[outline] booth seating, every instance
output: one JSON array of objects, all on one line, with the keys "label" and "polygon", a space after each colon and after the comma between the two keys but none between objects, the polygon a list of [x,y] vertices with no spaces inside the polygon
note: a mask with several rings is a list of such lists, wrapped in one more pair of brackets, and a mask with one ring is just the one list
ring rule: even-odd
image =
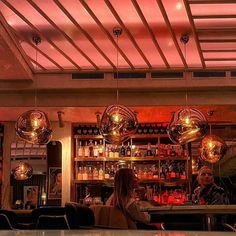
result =
[{"label": "booth seating", "polygon": [[67,220],[67,219],[66,215],[40,215],[37,221],[35,229],[45,229],[47,230],[52,229],[70,229],[69,224]]},{"label": "booth seating", "polygon": [[0,230],[12,230],[14,229],[11,224],[8,218],[5,214],[0,214]]}]

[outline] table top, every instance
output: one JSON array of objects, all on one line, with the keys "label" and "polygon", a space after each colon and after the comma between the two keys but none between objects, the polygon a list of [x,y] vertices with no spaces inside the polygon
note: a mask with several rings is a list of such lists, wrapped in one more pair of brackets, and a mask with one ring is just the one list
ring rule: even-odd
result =
[{"label": "table top", "polygon": [[215,236],[228,236],[235,235],[235,233],[233,232],[216,232],[210,231],[212,232],[202,231],[167,231],[137,230],[105,230],[99,229],[101,230],[27,230],[29,231],[21,230],[13,230],[9,231],[3,230],[0,231],[0,236],[6,235],[11,236],[26,236],[24,235],[31,236],[82,236],[80,235],[87,236],[128,236],[143,236],[145,233],[145,236],[155,236],[159,235],[164,236]]},{"label": "table top", "polygon": [[146,211],[150,213],[167,214],[215,214],[236,214],[236,205],[168,205],[166,206],[144,206],[140,209],[142,209],[142,211]]}]

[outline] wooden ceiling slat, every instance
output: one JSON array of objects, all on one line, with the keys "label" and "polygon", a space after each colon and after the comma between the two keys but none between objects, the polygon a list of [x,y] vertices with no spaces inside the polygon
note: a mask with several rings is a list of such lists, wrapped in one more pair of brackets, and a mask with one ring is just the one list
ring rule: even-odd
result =
[{"label": "wooden ceiling slat", "polygon": [[221,39],[223,38],[219,39],[215,38],[217,39],[199,39],[199,42],[202,43],[232,43],[236,42],[236,39]]},{"label": "wooden ceiling slat", "polygon": [[144,54],[144,53],[138,45],[136,41],[133,36],[125,25],[112,5],[109,0],[105,0],[105,2],[108,7],[118,22],[122,28],[126,33],[136,49],[139,53],[147,65],[149,69],[152,69],[152,66]]},{"label": "wooden ceiling slat", "polygon": [[236,61],[236,58],[227,58],[223,57],[225,58],[206,58],[203,60],[208,61],[223,61],[221,62],[226,61]]},{"label": "wooden ceiling slat", "polygon": [[44,34],[28,20],[17,10],[6,0],[2,0],[3,3],[10,9],[19,17],[30,27],[32,28],[34,32],[35,32],[41,36],[41,38],[45,39],[47,42],[61,54],[69,61],[79,70],[81,70],[81,68],[66,54],[55,44]]},{"label": "wooden ceiling slat", "polygon": [[55,3],[70,20],[77,28],[80,32],[81,31],[84,35],[96,49],[104,58],[111,66],[113,69],[113,70],[115,69],[115,65],[112,62],[100,48],[92,38],[87,32],[87,31],[82,28],[81,26],[72,16],[59,1],[60,0],[54,0]]},{"label": "wooden ceiling slat", "polygon": [[[32,62],[40,68],[45,71],[47,70],[47,69],[37,62],[35,61],[37,60],[32,59],[34,58],[29,57]],[[36,71],[35,70],[35,72],[36,72]]]},{"label": "wooden ceiling slat", "polygon": [[178,43],[176,38],[175,33],[172,27],[166,12],[162,2],[161,0],[156,0],[157,3],[161,11],[162,15],[164,19],[168,29],[171,35],[173,41],[177,50],[182,61],[185,68],[186,70],[188,67],[188,66],[181,50]]},{"label": "wooden ceiling slat", "polygon": [[188,0],[189,4],[222,4],[235,3],[235,0]]},{"label": "wooden ceiling slat", "polygon": [[106,35],[116,49],[118,50],[121,55],[129,65],[132,70],[134,70],[134,67],[130,60],[128,58],[125,54],[120,48],[121,47],[118,47],[114,39],[113,38],[107,30],[99,20],[94,13],[87,4],[85,0],[79,0],[80,2],[96,23],[99,27]]},{"label": "wooden ceiling slat", "polygon": [[206,49],[202,50],[202,52],[206,53],[210,53],[213,52],[211,53],[220,52],[236,52],[236,49]]},{"label": "wooden ceiling slat", "polygon": [[142,21],[142,22],[148,31],[151,37],[153,42],[161,57],[167,68],[170,68],[170,66],[162,50],[157,41],[155,36],[146,19],[142,12],[142,11],[136,0],[132,0],[132,2],[139,16]]},{"label": "wooden ceiling slat", "polygon": [[32,0],[27,0],[35,10],[45,18],[49,23],[50,24],[62,35],[63,35],[70,44],[86,59],[97,71],[99,68],[91,59],[88,55],[83,52],[75,43],[70,36],[65,33],[65,32],[58,27],[56,23],[51,20],[42,10],[42,9],[37,6]]},{"label": "wooden ceiling slat", "polygon": [[197,28],[196,31],[197,33],[204,32],[210,33],[213,32],[234,32],[236,31],[236,27],[212,27],[214,28],[208,27],[210,28],[206,27],[208,28]]},{"label": "wooden ceiling slat", "polygon": [[196,28],[194,22],[192,18],[192,13],[189,5],[187,1],[188,0],[184,0],[184,3],[188,17],[191,27],[193,34],[194,39],[196,43],[197,49],[200,57],[201,63],[203,68],[206,68],[206,64],[205,64],[201,48],[200,43],[198,39],[197,33],[196,32]]},{"label": "wooden ceiling slat", "polygon": [[192,15],[193,19],[221,19],[236,18],[236,17],[235,13],[234,15]]}]

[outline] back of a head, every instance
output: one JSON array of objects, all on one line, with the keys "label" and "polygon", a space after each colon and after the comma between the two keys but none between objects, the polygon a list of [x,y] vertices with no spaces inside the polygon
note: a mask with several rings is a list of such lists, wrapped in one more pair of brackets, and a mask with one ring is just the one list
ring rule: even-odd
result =
[{"label": "back of a head", "polygon": [[134,188],[138,187],[137,186],[137,179],[135,175],[133,170],[128,168],[121,168],[116,172],[114,182],[114,206],[116,206],[123,210],[124,210],[124,207],[127,203],[133,192]]}]

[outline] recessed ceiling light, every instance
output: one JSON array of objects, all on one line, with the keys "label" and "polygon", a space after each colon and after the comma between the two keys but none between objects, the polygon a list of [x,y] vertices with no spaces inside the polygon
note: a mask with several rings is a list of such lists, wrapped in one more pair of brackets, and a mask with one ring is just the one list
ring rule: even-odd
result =
[{"label": "recessed ceiling light", "polygon": [[181,10],[183,6],[181,2],[178,2],[176,5],[176,9],[179,10]]}]

